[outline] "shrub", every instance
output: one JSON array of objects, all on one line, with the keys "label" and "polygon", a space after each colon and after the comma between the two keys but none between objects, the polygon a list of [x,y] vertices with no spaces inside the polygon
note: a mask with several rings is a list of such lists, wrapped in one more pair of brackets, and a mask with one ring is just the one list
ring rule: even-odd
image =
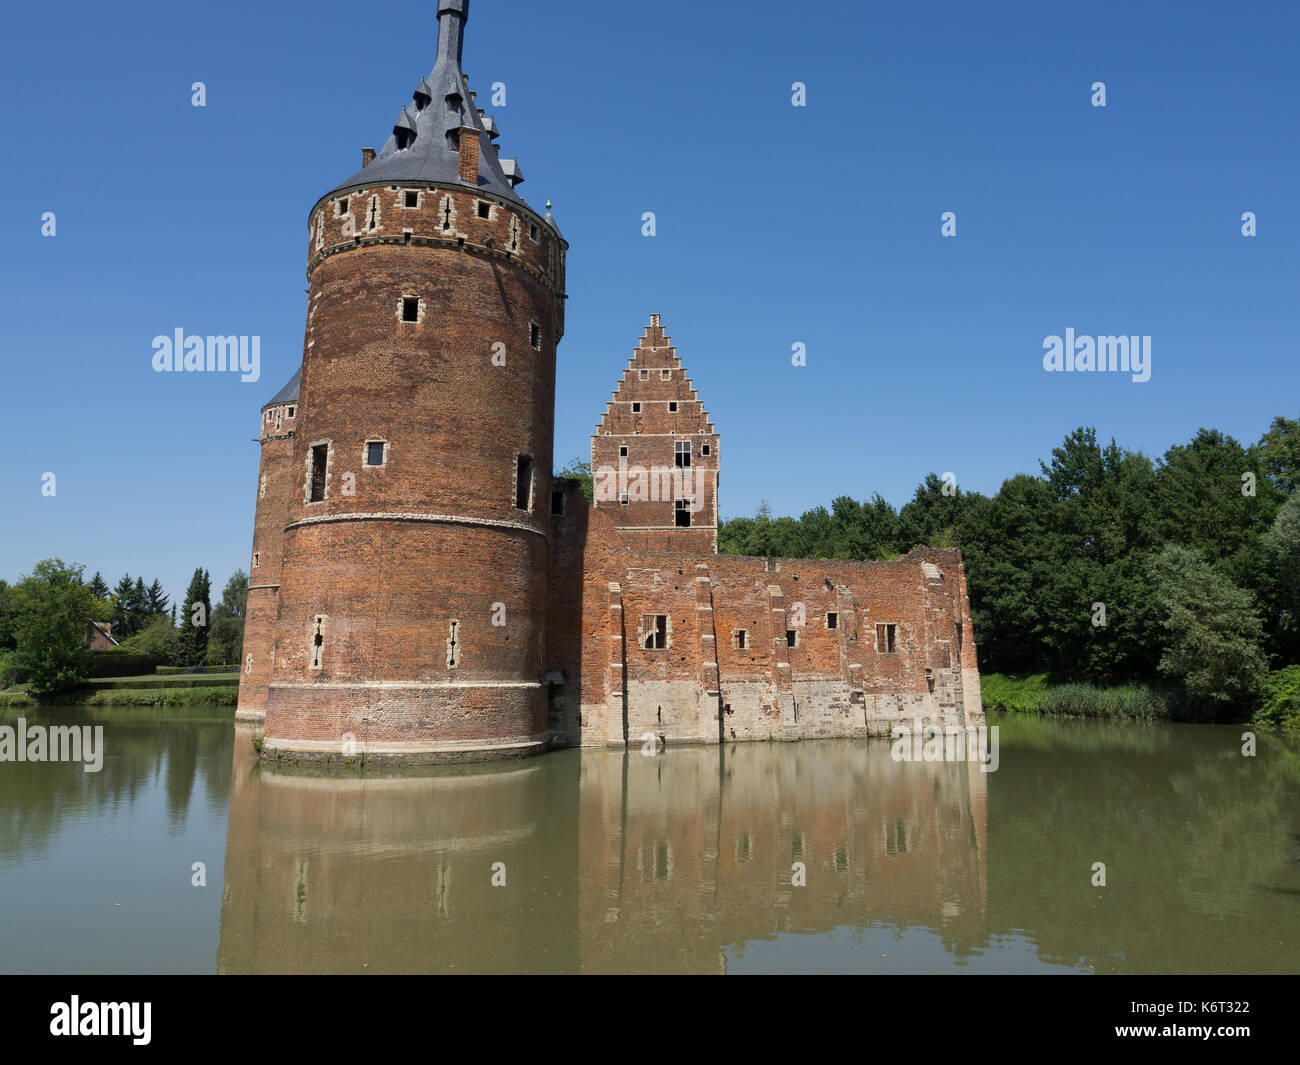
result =
[{"label": "shrub", "polygon": [[87,678],[103,678],[135,676],[153,673],[161,661],[160,657],[149,654],[135,654],[118,649],[90,652],[87,673]]},{"label": "shrub", "polygon": [[1300,665],[1293,665],[1269,673],[1264,682],[1259,706],[1252,717],[1252,724],[1300,729]]}]

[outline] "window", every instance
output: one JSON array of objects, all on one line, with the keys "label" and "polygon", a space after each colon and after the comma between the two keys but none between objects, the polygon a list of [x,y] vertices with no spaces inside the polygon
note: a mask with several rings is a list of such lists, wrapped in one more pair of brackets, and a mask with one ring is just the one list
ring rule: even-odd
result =
[{"label": "window", "polygon": [[323,645],[323,624],[327,619],[326,615],[316,616],[314,623],[314,628],[311,640],[311,669],[322,669]]},{"label": "window", "polygon": [[625,445],[620,445],[618,453],[620,457],[627,457],[628,453],[628,447]]},{"label": "window", "polygon": [[748,649],[748,634],[746,629],[738,629],[736,632],[736,641],[735,646],[739,649]]},{"label": "window", "polygon": [[552,516],[564,516],[564,494],[562,489],[553,489],[551,493],[550,512]]},{"label": "window", "polygon": [[536,223],[529,223],[529,235],[531,240],[535,243],[541,244],[541,233],[539,228]]},{"label": "window", "polygon": [[530,322],[530,343],[533,348],[540,351],[542,346],[542,338],[541,327],[535,322]]},{"label": "window", "polygon": [[348,212],[349,199],[345,197],[337,201],[336,206],[336,217],[344,217]]},{"label": "window", "polygon": [[295,412],[296,408],[293,406],[289,406],[287,413],[287,418],[292,419],[295,417]]},{"label": "window", "polygon": [[780,564],[778,560],[770,559],[765,559],[765,571],[770,574],[780,572]]},{"label": "window", "polygon": [[675,466],[679,468],[689,468],[691,465],[691,441],[675,441]]},{"label": "window", "polygon": [[788,648],[795,648],[799,646],[798,635],[798,629],[786,629],[786,637]]},{"label": "window", "polygon": [[838,613],[834,612],[828,612],[826,615],[826,625],[827,629],[838,629]]},{"label": "window", "polygon": [[386,465],[386,441],[367,441],[365,450],[364,465],[372,467]]},{"label": "window", "polygon": [[531,511],[532,507],[533,483],[533,460],[531,456],[521,454],[517,458],[515,494],[515,508],[525,511]]},{"label": "window", "polygon": [[876,624],[876,652],[892,654],[896,652],[896,640],[897,624]]},{"label": "window", "polygon": [[447,669],[458,669],[459,661],[458,620],[451,620],[449,624],[449,636],[447,642]]},{"label": "window", "polygon": [[639,379],[645,381],[649,380],[649,369],[641,369],[639,372]]},{"label": "window", "polygon": [[406,190],[404,193],[404,199],[403,206],[406,208],[417,208],[419,201],[419,192],[415,190]]},{"label": "window", "polygon": [[668,408],[669,412],[677,412],[678,408],[678,403],[674,401],[670,401],[668,404]]},{"label": "window", "polygon": [[258,568],[260,563],[260,553],[256,551],[253,555],[253,568]]},{"label": "window", "polygon": [[626,493],[622,493],[619,498],[620,505],[626,506],[629,505],[629,495]]},{"label": "window", "polygon": [[670,380],[672,375],[672,369],[660,369],[660,380]]},{"label": "window", "polygon": [[632,406],[632,414],[641,413],[641,402],[633,402],[631,406]]},{"label": "window", "polygon": [[701,445],[701,456],[707,457],[711,455],[711,444],[705,443]]},{"label": "window", "polygon": [[490,219],[491,215],[491,204],[481,200],[477,202],[477,216],[481,219]]},{"label": "window", "polygon": [[328,456],[328,444],[313,445],[310,452],[310,479],[309,502],[316,502],[324,500],[325,496]]},{"label": "window", "polygon": [[403,297],[401,301],[401,320],[407,322],[417,322],[419,318],[419,299],[416,297]]},{"label": "window", "polygon": [[643,649],[665,649],[668,645],[668,615],[642,615],[641,637]]},{"label": "window", "polygon": [[688,528],[691,524],[691,501],[687,499],[677,499],[675,509],[675,523],[676,527]]}]

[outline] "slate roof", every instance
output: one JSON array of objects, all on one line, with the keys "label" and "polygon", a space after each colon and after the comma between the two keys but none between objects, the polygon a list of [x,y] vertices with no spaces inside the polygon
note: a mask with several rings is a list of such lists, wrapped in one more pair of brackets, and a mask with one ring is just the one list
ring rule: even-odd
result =
[{"label": "slate roof", "polygon": [[301,381],[301,367],[283,388],[270,400],[263,406],[263,410],[269,407],[297,401],[298,400]]}]

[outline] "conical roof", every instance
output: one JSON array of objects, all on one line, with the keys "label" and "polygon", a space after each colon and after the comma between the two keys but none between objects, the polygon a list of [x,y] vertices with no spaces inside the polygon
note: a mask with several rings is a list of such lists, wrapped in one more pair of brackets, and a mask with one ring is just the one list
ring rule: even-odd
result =
[{"label": "conical roof", "polygon": [[496,132],[495,124],[479,115],[461,67],[464,27],[468,18],[469,0],[439,0],[437,49],[434,70],[417,85],[412,104],[404,109],[389,139],[373,161],[334,188],[329,195],[364,184],[423,182],[465,184],[460,175],[457,141],[461,128],[472,127],[490,136],[481,136],[477,188],[523,204],[495,151],[486,149]]}]

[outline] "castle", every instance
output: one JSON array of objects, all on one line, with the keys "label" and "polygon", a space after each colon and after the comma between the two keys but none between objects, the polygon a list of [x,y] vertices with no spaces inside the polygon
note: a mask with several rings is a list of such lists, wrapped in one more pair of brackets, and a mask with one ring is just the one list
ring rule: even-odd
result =
[{"label": "castle", "polygon": [[924,548],[884,563],[776,559],[717,555],[719,439],[657,314],[652,316],[592,439],[593,504],[576,480],[552,477],[556,347],[564,334],[566,243],[549,211],[541,216],[520,197],[518,161],[499,158],[496,124],[478,108],[460,64],[469,0],[439,0],[437,57],[380,152],[363,148],[361,169],[320,199],[309,213],[308,307],[302,368],[262,410],[259,473],[238,718],[263,725],[262,753],[300,760],[475,761],[535,754],[553,743],[607,745],[863,736],[887,732],[895,722],[969,726],[984,721],[961,553]]}]

